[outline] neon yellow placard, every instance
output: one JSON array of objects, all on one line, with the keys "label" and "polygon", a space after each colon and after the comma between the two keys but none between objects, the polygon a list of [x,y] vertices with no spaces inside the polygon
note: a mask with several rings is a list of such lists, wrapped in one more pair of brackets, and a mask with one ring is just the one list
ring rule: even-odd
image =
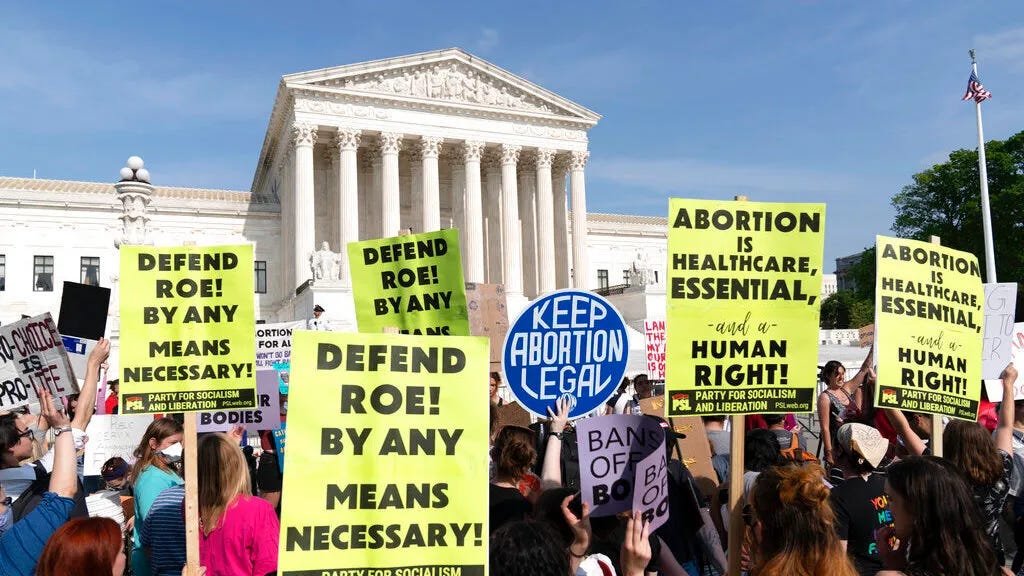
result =
[{"label": "neon yellow placard", "polygon": [[973,421],[977,419],[981,387],[984,309],[984,288],[977,259],[973,254],[919,241],[876,236],[876,356],[879,391],[875,401],[877,406],[943,415]]},{"label": "neon yellow placard", "polygon": [[669,204],[668,267],[666,338],[666,412],[668,416],[808,412],[812,410],[815,389],[825,214],[824,204],[769,203],[671,199]]},{"label": "neon yellow placard", "polygon": [[348,248],[353,294],[359,332],[380,333],[396,327],[400,333],[419,335],[470,335],[469,320],[457,229],[349,243]]},{"label": "neon yellow placard", "polygon": [[120,314],[121,414],[139,414],[252,408],[256,406],[255,359],[254,265],[252,244],[208,247],[168,247],[122,246],[120,250]]},{"label": "neon yellow placard", "polygon": [[[484,387],[489,365],[489,344],[487,338],[295,331],[292,346],[288,431],[288,470],[283,483],[279,570],[282,575],[342,574],[483,576],[488,554],[488,398]],[[431,569],[419,571],[404,570],[418,567]]]}]

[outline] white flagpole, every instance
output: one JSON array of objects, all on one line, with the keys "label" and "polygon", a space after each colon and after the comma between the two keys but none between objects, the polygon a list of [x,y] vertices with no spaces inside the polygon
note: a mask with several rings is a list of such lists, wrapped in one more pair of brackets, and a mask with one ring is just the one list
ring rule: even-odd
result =
[{"label": "white flagpole", "polygon": [[[976,101],[976,116],[978,140],[978,156],[979,172],[982,207],[983,229],[985,247],[986,269],[986,282],[991,283],[997,282],[993,237],[991,218],[984,139],[981,108],[981,103]],[[972,60],[972,70],[977,78],[977,65],[973,48],[970,52]]]}]

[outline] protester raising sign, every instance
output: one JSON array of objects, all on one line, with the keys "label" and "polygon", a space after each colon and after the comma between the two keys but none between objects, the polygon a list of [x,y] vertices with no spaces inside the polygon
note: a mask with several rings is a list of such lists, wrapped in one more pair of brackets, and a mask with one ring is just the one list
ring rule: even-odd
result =
[{"label": "protester raising sign", "polygon": [[994,401],[1002,397],[1002,382],[1000,376],[1005,367],[1012,359],[1011,341],[1013,337],[1017,290],[1017,283],[987,283],[983,285],[985,291],[984,302],[985,303],[982,357],[982,376],[989,400]]},{"label": "protester raising sign", "polygon": [[[655,516],[667,516],[667,491],[662,486],[661,481],[668,482],[664,464],[666,452],[664,430],[656,419],[646,416],[624,415],[610,415],[597,418],[590,418],[579,421],[576,426],[580,467],[582,500],[590,505],[592,517],[609,516],[634,509],[634,488],[640,484],[644,493],[637,498],[643,509],[662,510]],[[647,461],[647,467],[638,465],[656,453],[660,453],[662,457]],[[655,466],[653,477],[649,476],[651,464]],[[666,501],[662,507],[662,498]]]},{"label": "protester raising sign", "polygon": [[485,382],[488,371],[488,343],[485,338],[361,334],[297,331],[293,341],[292,371],[296,385],[291,391],[286,475],[283,486],[279,570],[282,575],[348,573],[398,575],[403,568],[418,567],[416,574],[460,574],[464,576],[483,576],[488,553],[487,541],[488,415]]},{"label": "protester raising sign", "polygon": [[665,320],[645,320],[644,324],[645,332],[645,343],[647,363],[647,372],[650,378],[657,380],[665,380],[666,374]]},{"label": "protester raising sign", "polygon": [[71,369],[61,338],[49,312],[39,316],[28,318],[0,327],[0,411],[6,411],[32,403],[38,403],[38,389],[45,388],[57,398],[77,393],[79,389]]},{"label": "protester raising sign", "polygon": [[815,392],[815,380],[806,376],[816,373],[825,206],[820,204],[737,202],[673,199],[669,200],[667,342],[667,415],[687,415],[810,412]]},{"label": "protester raising sign", "polygon": [[463,279],[457,229],[448,229],[435,232],[350,243],[348,248],[354,302],[359,332],[380,334],[386,329],[397,328],[403,334],[446,335],[470,335],[465,286]]},{"label": "protester raising sign", "polygon": [[146,415],[93,415],[85,432],[88,439],[85,447],[84,464],[84,476],[98,476],[107,459],[117,456],[134,463],[134,451],[149,425],[153,422],[153,417]]},{"label": "protester raising sign", "polygon": [[879,389],[876,406],[944,415],[973,421],[977,419],[981,382],[981,366],[984,311],[984,292],[977,260],[972,254],[924,242],[878,236],[876,240],[876,349]]},{"label": "protester raising sign", "polygon": [[253,279],[253,245],[206,247],[165,247],[121,246],[121,346],[120,357],[122,373],[120,396],[122,414],[157,413],[248,408],[256,407],[254,361],[255,357]]},{"label": "protester raising sign", "polygon": [[522,311],[507,333],[504,345],[503,362],[507,384],[519,403],[535,414],[546,418],[548,408],[554,409],[557,399],[565,397],[569,402],[571,418],[582,416],[602,406],[614,393],[624,374],[628,358],[628,343],[625,323],[617,310],[604,298],[587,291],[561,290],[538,298]]}]

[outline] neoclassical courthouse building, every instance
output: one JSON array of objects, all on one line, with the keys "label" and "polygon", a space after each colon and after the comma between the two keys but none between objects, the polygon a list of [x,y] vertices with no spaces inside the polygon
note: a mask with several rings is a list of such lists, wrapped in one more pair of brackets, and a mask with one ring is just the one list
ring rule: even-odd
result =
[{"label": "neoclassical courthouse building", "polygon": [[[638,327],[646,315],[664,316],[666,218],[589,213],[586,200],[587,132],[600,120],[600,115],[461,50],[450,49],[288,75],[281,79],[250,191],[234,191],[159,186],[159,158],[149,158],[155,186],[140,182],[109,183],[0,178],[0,323],[47,311],[58,312],[61,281],[92,282],[117,288],[118,244],[144,243],[158,245],[254,243],[257,315],[268,322],[308,318],[313,304],[323,305],[336,330],[355,329],[345,245],[355,240],[458,227],[466,281],[504,284],[512,316],[532,297],[565,287],[593,289],[630,283],[630,268],[645,268],[646,285],[631,287],[623,313]],[[336,277],[314,279],[310,256],[325,244],[342,258]],[[117,336],[115,295],[112,334]]]}]

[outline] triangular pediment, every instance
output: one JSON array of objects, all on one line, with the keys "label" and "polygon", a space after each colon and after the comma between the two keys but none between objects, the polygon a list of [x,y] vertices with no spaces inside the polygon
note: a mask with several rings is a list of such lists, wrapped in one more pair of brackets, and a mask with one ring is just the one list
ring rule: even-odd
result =
[{"label": "triangular pediment", "polygon": [[289,75],[283,78],[286,86],[320,88],[334,92],[348,92],[386,98],[424,100],[503,112],[512,112],[559,117],[593,125],[601,117],[592,111],[460,49],[454,48],[403,57],[366,62]]}]

